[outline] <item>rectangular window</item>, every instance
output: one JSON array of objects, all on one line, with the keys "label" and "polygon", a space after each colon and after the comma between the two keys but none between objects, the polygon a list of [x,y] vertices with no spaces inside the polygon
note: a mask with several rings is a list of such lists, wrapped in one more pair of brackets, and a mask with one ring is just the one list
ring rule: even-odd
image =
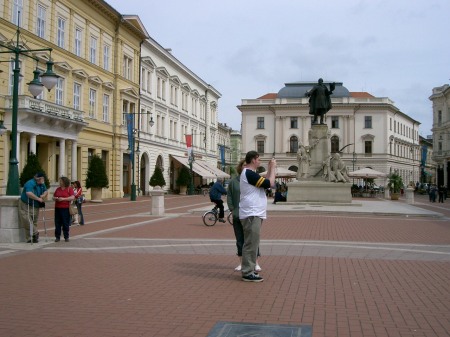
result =
[{"label": "rectangular window", "polygon": [[76,28],[75,33],[74,54],[80,57],[81,57],[82,43],[82,31],[80,28]]},{"label": "rectangular window", "polygon": [[438,122],[437,120],[439,127],[442,123],[442,112],[440,109],[438,112]]},{"label": "rectangular window", "polygon": [[264,141],[262,140],[258,140],[257,143],[257,152],[262,155],[263,153],[264,155]]},{"label": "rectangular window", "polygon": [[103,69],[104,69],[109,71],[110,67],[110,46],[108,45],[104,45],[103,52]]},{"label": "rectangular window", "polygon": [[16,25],[20,26],[24,23],[22,22],[23,14],[23,0],[14,0],[13,4],[12,13],[12,23]]},{"label": "rectangular window", "polygon": [[372,116],[365,116],[365,120],[364,127],[367,128],[372,128]]},{"label": "rectangular window", "polygon": [[372,141],[366,141],[364,142],[365,148],[365,154],[372,154]]},{"label": "rectangular window", "polygon": [[58,21],[57,38],[57,45],[62,48],[66,47],[65,46],[65,23],[66,23],[64,19],[60,17],[58,17]]},{"label": "rectangular window", "polygon": [[37,18],[36,31],[36,35],[42,38],[45,38],[45,33],[46,13],[46,8],[41,5],[38,5],[37,10]]},{"label": "rectangular window", "polygon": [[264,129],[264,117],[257,117],[257,129]]},{"label": "rectangular window", "polygon": [[334,128],[339,129],[339,117],[337,116],[331,116],[331,128]]},{"label": "rectangular window", "polygon": [[94,64],[96,64],[97,46],[97,38],[91,36],[90,41],[90,62]]},{"label": "rectangular window", "polygon": [[125,55],[123,58],[123,76],[127,79],[131,80],[132,78],[132,59],[129,57]]},{"label": "rectangular window", "polygon": [[293,129],[297,129],[298,127],[298,118],[296,117],[291,117],[290,122],[290,128]]},{"label": "rectangular window", "polygon": [[105,122],[109,122],[109,99],[110,99],[109,95],[105,94],[103,96],[103,121]]},{"label": "rectangular window", "polygon": [[390,130],[391,132],[392,130],[392,118],[389,118]]},{"label": "rectangular window", "polygon": [[80,110],[81,106],[81,85],[78,83],[74,83],[73,100],[73,108],[77,110]]},{"label": "rectangular window", "polygon": [[92,89],[90,89],[89,94],[89,117],[91,118],[95,118],[96,112],[96,90]]},{"label": "rectangular window", "polygon": [[56,104],[60,105],[64,105],[64,79],[60,77],[57,80],[55,92],[55,100]]}]

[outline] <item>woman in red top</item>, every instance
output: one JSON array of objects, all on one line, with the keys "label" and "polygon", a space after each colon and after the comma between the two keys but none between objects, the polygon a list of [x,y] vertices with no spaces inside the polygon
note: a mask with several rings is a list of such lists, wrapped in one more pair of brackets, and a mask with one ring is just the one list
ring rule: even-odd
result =
[{"label": "woman in red top", "polygon": [[75,197],[75,201],[78,212],[78,221],[80,225],[84,225],[84,217],[82,211],[82,205],[84,197],[83,198],[83,193],[80,182],[78,181],[74,181],[73,184],[73,188]]},{"label": "woman in red top", "polygon": [[70,185],[70,180],[66,177],[61,177],[59,180],[59,187],[54,191],[53,199],[55,202],[55,242],[59,242],[61,234],[61,228],[63,233],[65,241],[69,243],[69,230],[70,226],[71,218],[69,210],[70,205],[74,199],[74,192]]}]

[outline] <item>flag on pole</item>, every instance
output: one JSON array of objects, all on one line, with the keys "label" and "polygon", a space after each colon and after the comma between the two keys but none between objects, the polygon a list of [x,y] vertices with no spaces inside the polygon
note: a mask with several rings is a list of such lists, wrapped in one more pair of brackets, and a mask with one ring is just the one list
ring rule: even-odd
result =
[{"label": "flag on pole", "polygon": [[225,146],[223,145],[219,145],[220,150],[221,162],[222,170],[226,169],[225,168]]},{"label": "flag on pole", "polygon": [[186,134],[185,136],[187,148],[187,151],[189,160],[193,160],[194,159],[193,155],[192,140],[192,135],[190,134]]},{"label": "flag on pole", "polygon": [[128,145],[128,146],[130,150],[130,158],[134,158],[134,137],[133,133],[134,125],[134,114],[130,113],[129,112],[126,116],[127,125]]}]

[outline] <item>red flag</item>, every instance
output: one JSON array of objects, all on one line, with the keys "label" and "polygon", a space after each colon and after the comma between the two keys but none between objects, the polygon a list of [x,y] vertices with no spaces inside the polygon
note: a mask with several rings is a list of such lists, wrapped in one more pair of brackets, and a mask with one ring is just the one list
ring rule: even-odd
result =
[{"label": "red flag", "polygon": [[187,134],[185,135],[187,147],[188,149],[192,147],[192,136],[191,134]]}]

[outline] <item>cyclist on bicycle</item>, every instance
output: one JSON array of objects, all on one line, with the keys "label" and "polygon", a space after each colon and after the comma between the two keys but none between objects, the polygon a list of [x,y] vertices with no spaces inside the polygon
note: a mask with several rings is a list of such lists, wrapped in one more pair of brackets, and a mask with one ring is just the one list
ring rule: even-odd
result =
[{"label": "cyclist on bicycle", "polygon": [[218,221],[221,222],[225,223],[224,216],[224,209],[223,200],[221,199],[222,195],[227,195],[227,191],[225,189],[222,184],[222,180],[223,179],[219,178],[217,180],[210,189],[209,193],[211,202],[214,202],[219,209],[219,217]]}]

